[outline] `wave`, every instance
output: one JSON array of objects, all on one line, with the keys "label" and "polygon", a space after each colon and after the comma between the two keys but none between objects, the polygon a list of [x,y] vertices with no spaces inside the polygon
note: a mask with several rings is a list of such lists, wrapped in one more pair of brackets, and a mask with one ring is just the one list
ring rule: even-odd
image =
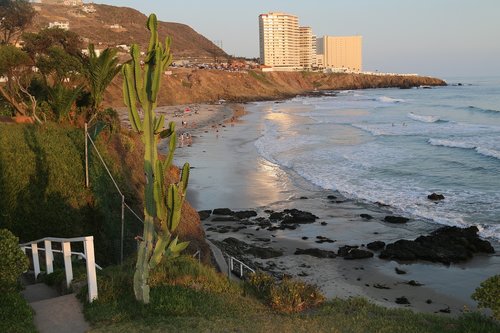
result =
[{"label": "wave", "polygon": [[499,110],[489,109],[482,108],[474,106],[468,106],[466,109],[470,111],[474,111],[481,112],[485,113],[494,114],[500,115],[500,111]]},{"label": "wave", "polygon": [[437,116],[431,115],[418,115],[412,112],[411,112],[406,115],[409,117],[409,118],[417,121],[428,123],[445,122],[447,122],[442,120]]},{"label": "wave", "polygon": [[397,99],[385,96],[381,96],[374,100],[385,103],[402,103],[406,101],[402,99]]},{"label": "wave", "polygon": [[473,142],[462,141],[458,141],[443,139],[432,139],[432,138],[427,141],[434,146],[441,146],[455,148],[470,149],[474,149],[477,153],[487,157],[492,157],[500,160],[500,151],[495,149],[478,146]]}]

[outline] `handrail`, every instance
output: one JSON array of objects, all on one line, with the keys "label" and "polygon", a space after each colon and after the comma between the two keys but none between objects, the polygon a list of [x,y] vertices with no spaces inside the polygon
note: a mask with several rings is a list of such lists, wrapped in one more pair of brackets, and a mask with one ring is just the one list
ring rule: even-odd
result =
[{"label": "handrail", "polygon": [[234,270],[234,262],[240,263],[239,264],[240,268],[239,266],[240,279],[243,279],[244,275],[244,268],[245,268],[252,273],[255,273],[255,270],[251,268],[247,265],[241,261],[232,256],[228,256],[229,261],[228,270],[228,277]]},{"label": "handrail", "polygon": [[[35,277],[35,281],[40,273],[40,267],[38,251],[45,251],[45,257],[46,270],[47,274],[53,273],[53,254],[54,252],[63,254],[67,287],[69,287],[73,278],[73,273],[71,257],[73,254],[85,259],[86,263],[88,288],[89,303],[98,298],[96,271],[96,268],[103,269],[95,263],[93,236],[85,236],[87,237],[67,238],[46,237],[38,240],[20,244],[20,247],[26,255],[26,250],[31,250],[32,261],[33,263]],[[71,243],[75,242],[83,242],[84,246],[84,253],[76,252],[71,252]],[[61,243],[62,250],[52,250],[52,242]],[[42,242],[44,243],[44,248],[38,248],[38,243]]]}]

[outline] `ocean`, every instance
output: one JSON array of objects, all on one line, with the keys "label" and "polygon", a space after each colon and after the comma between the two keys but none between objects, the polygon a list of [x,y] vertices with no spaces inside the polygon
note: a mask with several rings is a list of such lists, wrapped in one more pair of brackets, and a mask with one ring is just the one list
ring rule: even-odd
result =
[{"label": "ocean", "polygon": [[[446,80],[449,85],[445,87],[402,89],[380,89],[337,91],[319,97],[297,97],[286,101],[254,103],[249,109],[258,113],[252,120],[259,123],[253,144],[261,157],[284,172],[293,173],[320,189],[337,191],[347,198],[363,203],[387,205],[394,213],[435,224],[465,227],[471,225],[477,225],[483,237],[500,240],[500,77],[488,78],[451,78]],[[426,197],[433,192],[443,194],[446,198],[439,202],[431,202]]]}]

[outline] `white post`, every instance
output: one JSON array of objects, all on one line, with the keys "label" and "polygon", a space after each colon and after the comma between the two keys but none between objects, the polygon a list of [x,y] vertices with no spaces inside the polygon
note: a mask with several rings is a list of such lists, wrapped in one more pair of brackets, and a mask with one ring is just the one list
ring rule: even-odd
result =
[{"label": "white post", "polygon": [[86,122],[84,127],[85,131],[84,136],[85,134],[85,184],[86,188],[89,188],[89,179],[88,160],[88,125]]},{"label": "white post", "polygon": [[87,275],[88,283],[88,292],[89,302],[92,302],[98,298],[97,282],[96,277],[95,258],[94,253],[93,236],[85,237],[84,246],[84,250],[86,258]]},{"label": "white post", "polygon": [[31,245],[32,255],[34,269],[35,281],[40,273],[40,267],[38,253],[38,246],[36,243],[32,243]]},{"label": "white post", "polygon": [[244,263],[240,262],[240,278],[243,278],[243,264]]},{"label": "white post", "polygon": [[47,274],[49,274],[53,273],[53,254],[50,240],[46,240],[44,241],[45,251],[46,271]]},{"label": "white post", "polygon": [[62,248],[64,260],[65,269],[67,286],[69,289],[72,279],[73,279],[73,275],[71,257],[71,243],[69,242],[62,242]]}]

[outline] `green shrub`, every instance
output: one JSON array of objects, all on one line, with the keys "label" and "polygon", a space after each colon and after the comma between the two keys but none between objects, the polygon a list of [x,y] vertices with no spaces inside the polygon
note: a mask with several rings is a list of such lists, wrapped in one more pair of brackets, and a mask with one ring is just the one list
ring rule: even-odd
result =
[{"label": "green shrub", "polygon": [[258,272],[251,275],[246,284],[247,288],[251,291],[259,298],[270,305],[271,307],[279,312],[288,313],[293,313],[300,312],[306,309],[314,307],[324,302],[325,298],[320,291],[318,287],[299,280],[288,278],[284,278],[281,282],[277,282],[273,277],[266,273]]},{"label": "green shrub", "polygon": [[278,284],[273,285],[270,292],[271,303],[271,307],[281,312],[288,313],[300,312],[306,309],[314,307],[324,302],[325,298],[320,291],[317,286],[298,280],[287,278],[285,278]]},{"label": "green shrub", "polygon": [[271,289],[276,282],[274,278],[270,275],[261,271],[251,274],[247,282],[246,286],[249,286],[249,290],[258,298],[263,300],[266,302],[270,302]]},{"label": "green shrub", "polygon": [[33,314],[30,307],[21,295],[17,292],[5,292],[0,298],[0,311],[1,315],[0,326],[0,332],[21,333],[36,332],[33,321]]},{"label": "green shrub", "polygon": [[493,315],[495,319],[500,320],[500,275],[496,275],[491,277],[480,284],[480,286],[475,291],[471,297],[478,302],[479,307],[484,308],[489,308],[493,311]]},{"label": "green shrub", "polygon": [[201,264],[195,259],[187,255],[175,258],[165,259],[150,272],[149,283],[151,288],[159,286],[169,285],[182,286],[192,289],[219,293],[234,290],[234,285],[230,283],[227,279],[215,271],[213,267],[209,267]]},{"label": "green shrub", "polygon": [[18,285],[18,279],[23,272],[27,270],[29,264],[27,256],[22,251],[19,246],[19,239],[6,229],[0,229],[0,292],[16,290]]}]

